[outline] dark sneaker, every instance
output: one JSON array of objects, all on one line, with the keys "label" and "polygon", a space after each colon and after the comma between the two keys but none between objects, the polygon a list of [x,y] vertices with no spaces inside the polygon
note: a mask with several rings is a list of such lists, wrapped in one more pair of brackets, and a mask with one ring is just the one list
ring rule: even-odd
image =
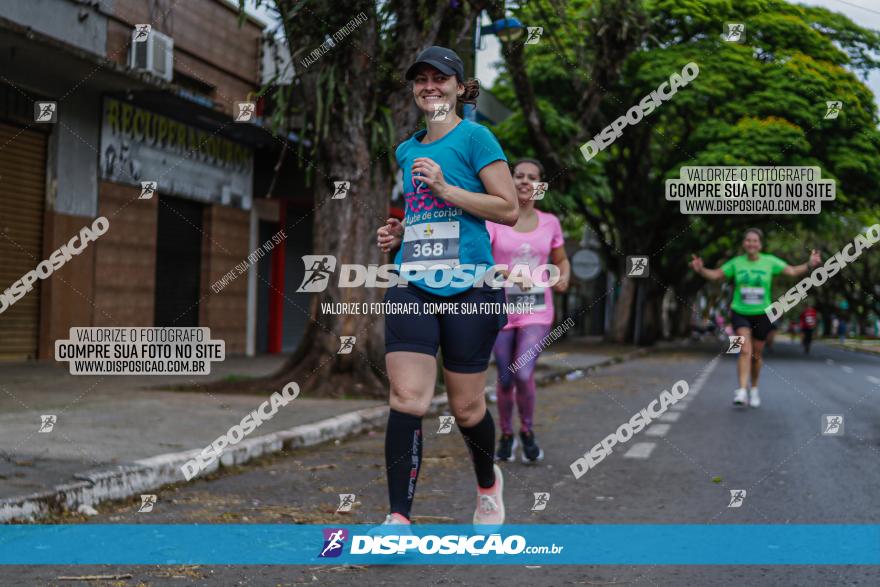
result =
[{"label": "dark sneaker", "polygon": [[499,441],[498,449],[496,455],[496,461],[504,461],[509,462],[515,459],[514,451],[516,450],[518,442],[516,438],[512,435],[502,435]]},{"label": "dark sneaker", "polygon": [[523,447],[522,461],[525,463],[535,463],[542,460],[544,457],[544,452],[536,443],[533,431],[521,432],[520,437]]}]

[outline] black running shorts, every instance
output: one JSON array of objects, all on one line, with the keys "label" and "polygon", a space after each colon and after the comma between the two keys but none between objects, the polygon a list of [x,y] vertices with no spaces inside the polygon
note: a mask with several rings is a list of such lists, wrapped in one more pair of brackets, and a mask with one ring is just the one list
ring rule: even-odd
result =
[{"label": "black running shorts", "polygon": [[766,340],[771,330],[771,322],[765,312],[758,315],[742,315],[732,310],[731,315],[732,325],[735,331],[741,328],[750,328],[752,336],[755,340],[764,341]]},{"label": "black running shorts", "polygon": [[[430,293],[412,284],[405,287],[390,287],[383,300],[386,304],[385,319],[385,353],[400,351],[416,352],[436,356],[439,347],[442,351],[443,367],[449,371],[461,373],[478,373],[486,370],[497,335],[508,320],[503,308],[505,297],[503,289],[494,289],[488,285],[468,289],[462,293],[447,297]],[[459,312],[447,311],[441,313],[423,312],[438,304],[458,304]],[[399,311],[403,309],[418,308],[418,313]],[[469,311],[463,311],[465,303]]]}]

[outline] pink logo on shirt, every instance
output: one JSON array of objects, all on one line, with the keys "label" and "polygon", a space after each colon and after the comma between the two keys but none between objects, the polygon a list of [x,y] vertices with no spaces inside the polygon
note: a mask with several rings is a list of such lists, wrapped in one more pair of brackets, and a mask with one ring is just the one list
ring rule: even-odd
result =
[{"label": "pink logo on shirt", "polygon": [[404,198],[408,209],[413,212],[429,211],[435,209],[451,208],[452,205],[440,199],[436,198],[432,195],[428,186],[412,177],[412,183],[415,190],[404,194]]}]

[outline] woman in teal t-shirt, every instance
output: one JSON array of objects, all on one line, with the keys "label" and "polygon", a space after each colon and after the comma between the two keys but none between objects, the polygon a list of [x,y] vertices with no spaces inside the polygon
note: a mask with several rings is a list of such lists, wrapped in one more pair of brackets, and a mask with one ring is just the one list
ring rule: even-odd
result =
[{"label": "woman in teal t-shirt", "polygon": [[817,250],[812,250],[809,262],[794,267],[774,255],[761,253],[763,233],[759,228],[750,228],[745,232],[742,244],[745,254],[729,260],[716,270],[704,267],[702,258],[692,255],[691,267],[707,280],[718,281],[726,278],[734,280],[734,294],[731,306],[731,322],[736,334],[743,337],[737,365],[739,387],[735,391],[733,403],[738,406],[749,405],[756,408],[760,406],[758,382],[762,361],[762,352],[772,325],[765,311],[772,304],[772,277],[780,273],[797,278],[820,264],[821,260]]},{"label": "woman in teal t-shirt", "polygon": [[405,223],[390,218],[377,232],[377,244],[385,253],[396,250],[395,263],[408,285],[388,288],[384,301],[400,307],[479,307],[477,314],[454,310],[417,313],[388,313],[385,317],[386,367],[391,386],[389,419],[386,431],[385,453],[390,509],[384,525],[408,525],[421,463],[422,447],[422,419],[430,406],[435,389],[438,347],[442,350],[444,377],[451,411],[466,441],[477,479],[477,498],[473,524],[495,526],[504,522],[503,481],[500,469],[494,465],[495,428],[491,414],[486,408],[484,392],[488,363],[498,331],[506,324],[506,314],[500,309],[505,297],[502,289],[474,285],[473,278],[494,264],[485,220],[511,225],[517,222],[519,209],[515,189],[503,150],[488,127],[460,118],[455,109],[458,102],[474,103],[480,89],[477,81],[464,79],[462,60],[452,50],[434,46],[423,51],[407,71],[416,105],[423,113],[426,127],[398,145],[395,156],[404,176]]}]

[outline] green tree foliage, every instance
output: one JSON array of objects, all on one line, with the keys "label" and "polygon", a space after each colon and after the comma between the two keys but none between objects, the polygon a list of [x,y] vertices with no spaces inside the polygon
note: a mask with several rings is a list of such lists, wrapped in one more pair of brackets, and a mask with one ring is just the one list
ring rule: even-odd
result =
[{"label": "green tree foliage", "polygon": [[[830,315],[837,312],[841,301],[847,302],[851,318],[863,333],[870,322],[880,316],[880,265],[879,244],[864,251],[858,259],[849,264],[830,280],[821,286],[810,289],[809,300],[819,311],[825,320],[830,320]],[[852,242],[857,234],[864,234],[867,228],[880,222],[880,207],[875,206],[870,210],[843,215],[824,215],[819,218],[817,226],[811,229],[791,228],[782,223],[776,223],[772,234],[767,237],[779,257],[800,261],[809,250],[814,248],[820,251],[824,262]],[[784,279],[774,285],[774,297],[778,297],[795,284],[796,280]],[[796,318],[806,305],[807,299],[789,312],[788,318]]]},{"label": "green tree foliage", "polygon": [[[880,35],[824,8],[806,7],[775,0],[654,0],[642,4],[650,23],[644,42],[626,60],[617,79],[607,87],[586,135],[591,138],[691,61],[699,65],[700,76],[634,126],[627,126],[611,146],[587,163],[577,149],[579,96],[572,90],[590,71],[588,25],[591,12],[602,2],[529,2],[517,15],[529,26],[545,26],[540,44],[527,46],[526,68],[550,142],[559,147],[564,177],[551,178],[546,205],[559,213],[578,214],[606,241],[603,250],[608,267],[621,269],[625,255],[649,254],[652,267],[647,304],[657,305],[665,287],[673,287],[681,300],[688,300],[703,282],[690,274],[687,265],[690,253],[702,254],[710,265],[737,252],[741,228],[754,225],[770,229],[778,222],[790,227],[820,228],[817,216],[682,215],[677,204],[664,199],[664,179],[678,178],[681,165],[782,165],[822,167],[822,176],[837,180],[837,201],[824,204],[821,219],[840,217],[844,212],[878,206],[876,187],[880,182],[880,132],[872,93],[858,78],[879,66],[873,56],[880,48]],[[497,129],[504,145],[515,153],[541,157],[524,131],[527,121],[518,113]],[[505,73],[493,91],[511,107],[517,109],[516,77]],[[745,43],[727,42],[722,35],[725,23],[745,23]],[[826,100],[841,100],[844,107],[837,119],[825,119]]]}]

